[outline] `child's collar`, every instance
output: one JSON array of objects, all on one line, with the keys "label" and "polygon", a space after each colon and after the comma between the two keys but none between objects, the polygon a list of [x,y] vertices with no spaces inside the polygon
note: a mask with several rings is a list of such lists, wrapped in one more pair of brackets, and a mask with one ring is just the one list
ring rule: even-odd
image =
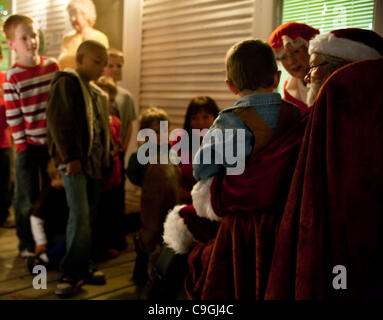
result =
[{"label": "child's collar", "polygon": [[41,65],[43,60],[43,58],[39,55],[36,57],[35,57],[29,61],[23,61],[19,59],[16,60],[16,65],[23,67],[30,68],[36,67]]}]

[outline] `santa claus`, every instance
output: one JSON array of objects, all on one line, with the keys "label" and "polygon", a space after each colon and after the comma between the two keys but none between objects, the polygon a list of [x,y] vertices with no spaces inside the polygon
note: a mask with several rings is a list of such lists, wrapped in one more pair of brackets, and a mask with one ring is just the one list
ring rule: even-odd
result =
[{"label": "santa claus", "polygon": [[278,231],[265,297],[268,299],[383,299],[383,214],[383,201],[380,195],[383,189],[383,105],[381,95],[383,91],[383,38],[371,30],[351,29],[342,29],[318,36],[309,42],[310,70],[308,77],[311,82],[317,81],[320,87],[311,111],[286,205]]},{"label": "santa claus", "polygon": [[349,63],[361,60],[376,58],[381,58],[383,54],[382,42],[382,38],[374,31],[356,28],[333,30],[332,32],[315,36],[309,43],[309,47],[308,52],[310,56],[308,70],[304,80],[307,84],[308,91],[307,94],[307,101],[308,105],[313,105],[316,97],[320,88],[327,78],[336,70]]}]

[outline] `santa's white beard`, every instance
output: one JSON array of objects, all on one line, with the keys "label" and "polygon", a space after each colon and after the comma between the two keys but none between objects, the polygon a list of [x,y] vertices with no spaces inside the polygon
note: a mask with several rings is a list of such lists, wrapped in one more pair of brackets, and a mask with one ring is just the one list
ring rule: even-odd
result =
[{"label": "santa's white beard", "polygon": [[310,107],[314,104],[316,97],[320,88],[322,84],[322,82],[313,82],[315,83],[310,83],[306,86],[310,87],[307,93],[307,105]]}]

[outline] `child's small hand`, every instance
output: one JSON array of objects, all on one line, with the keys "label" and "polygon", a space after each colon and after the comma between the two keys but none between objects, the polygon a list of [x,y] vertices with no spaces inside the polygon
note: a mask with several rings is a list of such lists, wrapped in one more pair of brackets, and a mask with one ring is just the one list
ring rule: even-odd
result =
[{"label": "child's small hand", "polygon": [[78,174],[82,172],[82,166],[80,160],[73,160],[75,161],[68,162],[66,165],[66,172],[65,174],[66,176]]},{"label": "child's small hand", "polygon": [[39,255],[47,251],[47,245],[45,244],[43,245],[41,245],[35,246],[35,254],[38,255]]}]

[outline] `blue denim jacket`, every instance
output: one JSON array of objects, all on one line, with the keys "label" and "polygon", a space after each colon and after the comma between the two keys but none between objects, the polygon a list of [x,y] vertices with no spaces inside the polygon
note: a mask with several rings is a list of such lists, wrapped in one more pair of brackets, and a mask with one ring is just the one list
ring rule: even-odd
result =
[{"label": "blue denim jacket", "polygon": [[[273,131],[276,127],[278,122],[281,102],[281,97],[279,93],[266,93],[264,94],[255,94],[247,95],[238,100],[233,107],[221,111],[217,118],[203,139],[201,146],[196,155],[193,162],[193,173],[196,180],[205,180],[221,172],[229,173],[224,169],[238,167],[238,174],[242,173],[244,168],[244,162],[241,168],[235,163],[228,163],[225,151],[231,144],[235,150],[243,149],[245,157],[244,161],[248,159],[252,152],[254,138],[252,133],[239,116],[232,112],[234,109],[242,107],[253,107]],[[218,139],[213,140],[211,136],[215,136],[213,129],[233,129],[233,133],[223,133],[222,137],[218,136]],[[208,151],[211,155],[211,164],[204,164],[203,160]],[[239,135],[237,129],[244,129],[245,137],[243,140],[237,139]]]}]

